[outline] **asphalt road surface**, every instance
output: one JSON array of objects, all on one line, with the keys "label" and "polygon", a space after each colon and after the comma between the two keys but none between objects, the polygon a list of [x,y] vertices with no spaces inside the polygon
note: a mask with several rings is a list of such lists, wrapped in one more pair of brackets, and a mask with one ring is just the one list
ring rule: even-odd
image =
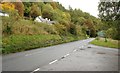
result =
[{"label": "asphalt road surface", "polygon": [[2,57],[2,70],[5,71],[29,71],[33,72],[38,71],[118,71],[118,49],[108,48],[96,46],[89,44],[90,41],[94,40],[94,38],[90,38],[88,39],[82,40],[68,43],[57,45],[49,47],[44,48],[40,48],[33,50],[17,53],[7,55]]}]

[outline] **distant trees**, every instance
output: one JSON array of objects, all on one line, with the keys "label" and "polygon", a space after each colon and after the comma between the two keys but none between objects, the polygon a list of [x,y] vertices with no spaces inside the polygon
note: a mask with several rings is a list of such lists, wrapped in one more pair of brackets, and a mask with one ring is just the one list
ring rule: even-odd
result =
[{"label": "distant trees", "polygon": [[66,11],[66,9],[62,6],[63,5],[58,2],[56,2],[57,9],[61,10],[62,11]]},{"label": "distant trees", "polygon": [[53,9],[57,9],[57,7],[56,2],[49,2],[50,4],[53,8]]},{"label": "distant trees", "polygon": [[93,37],[97,36],[96,35],[96,31],[92,20],[88,19],[85,21],[85,24],[90,32],[90,36]]},{"label": "distant trees", "polygon": [[[77,27],[81,26],[79,27],[83,27],[80,29],[84,30],[81,32],[85,33],[86,30],[86,33],[86,34],[92,37],[95,37],[97,33],[98,29],[99,29],[101,28],[97,26],[100,26],[102,24],[100,20],[95,17],[90,15],[89,13],[83,12],[79,9],[72,9],[70,6],[68,12],[70,13],[71,17],[71,22],[73,22],[76,26],[77,24]],[[87,34],[87,33],[89,30],[89,34]],[[77,29],[76,28],[76,30],[77,30]],[[79,25],[79,26],[78,26],[78,25]]]},{"label": "distant trees", "polygon": [[28,19],[32,18],[33,20],[38,16],[42,16],[43,18],[47,18],[49,19],[58,22],[55,25],[58,30],[59,34],[61,35],[63,34],[64,36],[70,34],[77,36],[84,35],[86,35],[87,31],[90,31],[90,34],[87,34],[91,36],[91,37],[95,37],[96,35],[96,31],[100,30],[101,28],[102,27],[97,27],[103,23],[99,19],[93,16],[88,13],[81,11],[83,10],[77,9],[72,9],[72,7],[68,7],[70,8],[68,10],[63,7],[60,3],[56,2],[52,1],[54,2],[17,2],[13,3],[15,7],[16,11],[17,9],[19,14],[22,18],[23,16],[27,19]]}]

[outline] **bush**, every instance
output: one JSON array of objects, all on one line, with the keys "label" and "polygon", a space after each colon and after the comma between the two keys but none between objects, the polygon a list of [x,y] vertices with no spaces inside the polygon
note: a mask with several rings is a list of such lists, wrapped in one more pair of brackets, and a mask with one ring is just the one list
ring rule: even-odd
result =
[{"label": "bush", "polygon": [[83,30],[82,31],[83,27],[79,25],[76,25],[76,35],[79,36],[84,36],[85,38],[85,34]]},{"label": "bush", "polygon": [[109,28],[106,32],[106,37],[109,38],[115,39],[119,39],[119,34],[117,29],[113,27],[114,28]]},{"label": "bush", "polygon": [[70,24],[70,28],[69,32],[74,35],[77,35],[76,26],[74,24]]},{"label": "bush", "polygon": [[66,27],[64,25],[60,24],[55,24],[56,31],[57,31],[59,35],[64,36],[66,36],[68,32],[67,31]]},{"label": "bush", "polygon": [[101,38],[97,37],[96,36],[95,40],[99,40]]},{"label": "bush", "polygon": [[[3,35],[18,34],[30,35],[39,34],[57,34],[57,32],[54,25],[50,25],[43,23],[36,22],[28,20],[20,19],[16,21],[13,19],[12,21],[10,16],[9,18],[7,17],[3,17],[2,21],[3,19],[2,23],[3,21],[2,25],[3,31]],[[7,21],[9,22],[6,22]]]}]

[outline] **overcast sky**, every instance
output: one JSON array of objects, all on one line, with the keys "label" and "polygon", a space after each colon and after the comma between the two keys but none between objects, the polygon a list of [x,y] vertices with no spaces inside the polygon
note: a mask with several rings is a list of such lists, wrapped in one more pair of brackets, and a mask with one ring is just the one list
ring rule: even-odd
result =
[{"label": "overcast sky", "polygon": [[58,1],[60,3],[67,9],[69,8],[69,4],[73,9],[77,8],[78,10],[78,8],[82,10],[83,12],[87,12],[96,17],[98,17],[98,4],[99,0],[55,0],[53,1]]}]

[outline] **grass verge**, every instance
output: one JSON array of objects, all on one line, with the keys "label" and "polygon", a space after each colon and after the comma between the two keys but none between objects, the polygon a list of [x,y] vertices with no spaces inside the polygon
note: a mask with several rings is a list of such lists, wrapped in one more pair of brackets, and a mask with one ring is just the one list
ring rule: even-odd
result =
[{"label": "grass verge", "polygon": [[58,35],[52,35],[48,34],[50,35],[11,35],[3,38],[2,41],[2,46],[3,50],[2,48],[2,54],[6,54],[18,52],[29,50],[37,48],[45,47],[55,45],[57,44],[69,42],[81,39],[84,39],[82,38],[77,38],[74,36],[65,36],[67,37],[63,36],[65,37],[61,37]]},{"label": "grass verge", "polygon": [[98,39],[97,37],[96,39],[89,43],[92,44],[105,47],[113,48],[117,48],[118,50],[119,46],[118,43],[120,41],[117,40],[107,39],[107,42],[105,42],[105,38],[100,38]]}]

